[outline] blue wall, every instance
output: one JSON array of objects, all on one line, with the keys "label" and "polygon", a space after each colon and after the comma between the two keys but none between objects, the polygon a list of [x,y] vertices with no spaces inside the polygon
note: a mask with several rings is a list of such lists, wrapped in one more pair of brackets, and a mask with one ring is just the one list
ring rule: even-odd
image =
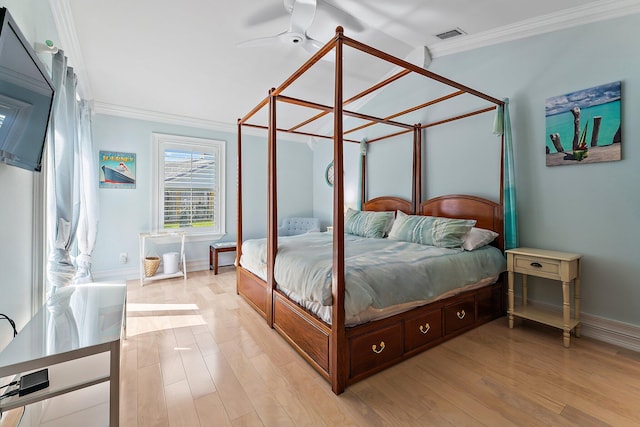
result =
[{"label": "blue wall", "polygon": [[[97,114],[93,120],[94,147],[96,152],[96,162],[100,150],[136,153],[136,189],[99,189],[100,217],[96,247],[93,254],[93,271],[96,279],[115,278],[125,278],[130,279],[138,277],[139,257],[138,233],[151,231],[152,193],[151,153],[153,132],[226,140],[226,235],[220,240],[231,241],[236,240],[237,168],[237,136],[231,133]],[[313,201],[311,187],[312,152],[304,143],[280,141],[278,153],[278,189],[280,197],[279,216],[308,216],[312,214]],[[244,209],[243,233],[246,238],[265,236],[266,225],[266,139],[260,136],[244,135],[243,140],[243,179]],[[188,241],[186,247],[188,270],[208,268],[208,247],[211,241]],[[221,254],[221,264],[233,262],[233,253]],[[130,258],[127,264],[120,264],[119,255],[125,251]]]},{"label": "blue wall", "polygon": [[[636,117],[640,109],[640,45],[634,41],[640,37],[640,14],[596,23],[438,58],[433,61],[430,70],[498,98],[509,97],[514,140],[520,239],[521,246],[537,247],[583,254],[582,279],[582,312],[639,326],[640,264],[634,247],[640,238],[638,223],[640,216],[640,183],[639,146],[640,124]],[[550,97],[619,80],[622,81],[622,161],[566,166],[547,167],[545,161],[545,126],[544,103]],[[493,114],[482,114],[468,121],[428,129],[425,134],[426,144],[425,197],[462,192],[499,200],[499,140],[490,134]],[[410,160],[410,144],[395,146],[390,142],[373,144],[370,159],[370,197],[388,193],[409,198],[407,173],[401,168],[405,158]],[[561,288],[543,279],[531,278],[530,299],[558,306],[561,299]],[[478,126],[487,132],[477,133]],[[412,90],[410,86],[398,90]]]},{"label": "blue wall", "polygon": [[[510,98],[514,136],[519,225],[522,246],[538,247],[584,254],[582,269],[582,312],[640,326],[640,314],[638,310],[640,266],[634,247],[640,235],[637,225],[640,214],[640,192],[637,187],[640,177],[638,136],[640,124],[635,117],[640,110],[640,47],[631,41],[640,37],[640,14],[592,24],[434,60],[434,69],[470,85],[498,96]],[[546,142],[544,102],[549,97],[618,80],[622,81],[622,161],[570,166],[547,167],[544,152]],[[531,287],[531,298],[559,305],[560,291],[559,286],[547,286],[544,279],[536,279]]]}]

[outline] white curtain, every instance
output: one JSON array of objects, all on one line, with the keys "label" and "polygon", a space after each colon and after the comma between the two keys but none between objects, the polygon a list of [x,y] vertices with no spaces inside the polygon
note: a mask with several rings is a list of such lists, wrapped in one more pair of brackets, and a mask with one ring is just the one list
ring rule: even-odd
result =
[{"label": "white curtain", "polygon": [[79,221],[76,235],[79,254],[76,259],[77,270],[74,279],[74,283],[88,283],[93,282],[91,270],[92,259],[91,255],[95,246],[98,224],[98,179],[98,173],[96,163],[97,158],[94,154],[92,138],[91,117],[91,110],[88,101],[81,101],[79,105],[79,149],[80,165],[79,169],[80,195],[81,200]]},{"label": "white curtain", "polygon": [[[62,50],[53,56],[52,71],[52,79],[56,90],[49,136],[47,158],[48,183],[47,200],[47,237],[49,254],[47,264],[47,291],[51,291],[72,284],[76,269],[69,254],[74,241],[80,217],[82,183],[86,180],[88,184],[93,179],[83,178],[81,164],[86,163],[93,163],[94,158],[87,162],[80,158],[86,149],[81,149],[81,140],[90,139],[90,125],[80,125],[88,117],[76,96],[77,78],[72,68],[67,66],[67,60]],[[93,247],[94,237],[85,239],[92,242],[84,247]]]}]

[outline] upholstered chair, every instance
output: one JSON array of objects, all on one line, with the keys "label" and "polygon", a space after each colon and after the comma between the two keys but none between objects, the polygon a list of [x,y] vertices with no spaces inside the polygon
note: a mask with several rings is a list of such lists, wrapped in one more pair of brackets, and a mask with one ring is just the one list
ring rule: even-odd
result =
[{"label": "upholstered chair", "polygon": [[288,236],[302,234],[313,231],[320,231],[320,223],[318,218],[291,217],[289,218],[284,218],[281,225],[278,229],[278,236]]}]

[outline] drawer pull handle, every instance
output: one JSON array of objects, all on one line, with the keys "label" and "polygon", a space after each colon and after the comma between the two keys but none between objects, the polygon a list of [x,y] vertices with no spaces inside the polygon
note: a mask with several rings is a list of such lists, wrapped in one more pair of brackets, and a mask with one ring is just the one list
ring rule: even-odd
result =
[{"label": "drawer pull handle", "polygon": [[457,312],[457,316],[460,320],[465,319],[463,318],[467,315],[466,314],[465,310],[462,310]]},{"label": "drawer pull handle", "polygon": [[422,334],[426,334],[430,329],[430,324],[428,323],[427,322],[424,326],[420,325],[419,329]]},{"label": "drawer pull handle", "polygon": [[372,351],[377,354],[379,354],[385,349],[385,345],[384,341],[381,341],[380,345],[380,349],[378,351],[377,346],[376,344],[372,345]]},{"label": "drawer pull handle", "polygon": [[543,265],[537,262],[533,262],[529,265],[531,265],[531,267],[537,268],[541,268],[542,266]]}]

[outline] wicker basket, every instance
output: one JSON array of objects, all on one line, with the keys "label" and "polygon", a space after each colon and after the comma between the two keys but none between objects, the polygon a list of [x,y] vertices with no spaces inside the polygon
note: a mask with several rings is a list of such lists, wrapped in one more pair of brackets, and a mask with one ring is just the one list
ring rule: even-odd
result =
[{"label": "wicker basket", "polygon": [[145,277],[150,277],[154,275],[155,275],[160,263],[160,257],[151,256],[149,257],[145,257],[144,261],[144,265]]}]

